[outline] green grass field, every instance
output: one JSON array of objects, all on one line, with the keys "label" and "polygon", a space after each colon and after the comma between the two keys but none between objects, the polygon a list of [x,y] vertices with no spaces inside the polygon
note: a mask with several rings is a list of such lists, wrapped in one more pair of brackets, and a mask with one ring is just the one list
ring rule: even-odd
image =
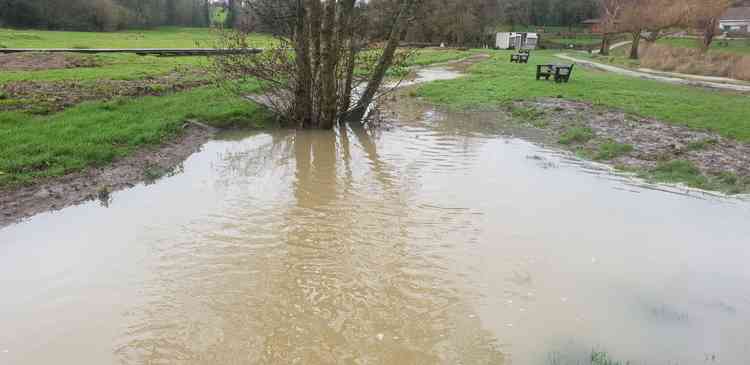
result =
[{"label": "green grass field", "polygon": [[[740,40],[729,40],[725,41],[716,39],[712,44],[710,48],[710,52],[721,52],[743,54],[750,54],[750,39]],[[670,45],[675,47],[692,48],[699,48],[699,44],[697,39],[675,38],[664,38],[657,41],[657,43]]]},{"label": "green grass field", "polygon": [[508,52],[498,51],[493,53],[492,59],[472,67],[469,76],[460,79],[434,82],[420,87],[417,94],[434,102],[457,108],[487,107],[497,107],[515,100],[522,100],[540,97],[556,97],[591,102],[598,105],[616,108],[641,116],[650,117],[696,129],[713,131],[723,136],[750,143],[750,104],[746,95],[661,83],[576,67],[571,83],[565,84],[555,84],[551,82],[535,81],[535,63],[561,63],[550,52],[540,51],[533,53],[532,60],[528,65],[508,63]]},{"label": "green grass field", "polygon": [[[214,46],[218,36],[216,32],[206,28],[193,28],[164,27],[155,29],[100,33],[96,32],[46,31],[36,30],[22,30],[0,29],[0,47],[9,48],[159,48],[210,48]],[[251,47],[263,48],[274,42],[270,36],[256,35],[249,39]]]}]

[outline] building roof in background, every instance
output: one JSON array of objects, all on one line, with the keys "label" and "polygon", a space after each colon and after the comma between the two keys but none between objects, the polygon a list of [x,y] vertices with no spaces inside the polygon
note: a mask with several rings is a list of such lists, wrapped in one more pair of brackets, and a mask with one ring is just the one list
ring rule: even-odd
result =
[{"label": "building roof in background", "polygon": [[729,8],[721,18],[721,20],[750,20],[750,6],[748,7],[737,7]]}]

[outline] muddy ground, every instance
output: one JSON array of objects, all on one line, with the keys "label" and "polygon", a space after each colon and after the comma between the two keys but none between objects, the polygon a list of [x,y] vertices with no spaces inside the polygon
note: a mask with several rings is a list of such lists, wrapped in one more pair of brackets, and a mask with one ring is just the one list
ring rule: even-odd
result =
[{"label": "muddy ground", "polygon": [[691,130],[686,127],[662,122],[651,118],[645,118],[629,115],[621,111],[592,106],[592,104],[552,98],[544,98],[533,101],[517,102],[513,107],[528,108],[537,112],[537,120],[530,123],[559,137],[572,127],[590,128],[593,132],[594,137],[583,143],[572,144],[569,148],[579,151],[597,151],[605,143],[612,142],[633,147],[631,151],[606,161],[615,165],[638,169],[652,169],[660,162],[671,160],[686,160],[691,162],[705,174],[712,175],[730,172],[742,177],[750,177],[750,145],[731,140],[711,132]]},{"label": "muddy ground", "polygon": [[10,54],[0,54],[0,70],[5,71],[30,71],[87,67],[95,67],[99,66],[96,57],[88,55],[82,55],[58,53],[14,53]]},{"label": "muddy ground", "polygon": [[119,97],[132,97],[157,96],[186,90],[211,83],[210,77],[203,71],[193,70],[189,72],[174,72],[164,75],[134,80],[102,80],[81,82],[69,80],[63,81],[24,81],[10,82],[0,86],[0,91],[6,99],[14,102],[0,103],[0,111],[21,110],[42,114],[57,112],[85,101],[100,100],[109,100]]},{"label": "muddy ground", "polygon": [[48,179],[26,187],[0,189],[0,228],[40,213],[58,210],[92,200],[97,200],[104,205],[110,204],[110,193],[132,187],[143,182],[147,183],[179,170],[181,163],[189,156],[200,149],[202,145],[214,135],[214,129],[189,122],[185,124],[184,132],[178,137],[158,147],[145,148],[106,167],[89,169],[61,177]]},{"label": "muddy ground", "polygon": [[[672,162],[686,163],[695,167],[706,180],[705,188],[733,194],[750,192],[750,145],[726,138],[712,132],[692,130],[686,127],[628,114],[619,110],[600,107],[587,103],[555,98],[545,98],[529,101],[521,101],[493,110],[449,110],[432,105],[413,96],[413,92],[404,90],[385,101],[386,109],[379,116],[387,126],[399,125],[398,120],[417,120],[426,116],[438,122],[442,119],[457,120],[474,124],[474,129],[516,137],[570,151],[582,158],[607,164],[618,169],[635,172],[648,179],[655,176],[653,172]],[[586,131],[587,136],[580,140],[561,142],[571,130]]]}]

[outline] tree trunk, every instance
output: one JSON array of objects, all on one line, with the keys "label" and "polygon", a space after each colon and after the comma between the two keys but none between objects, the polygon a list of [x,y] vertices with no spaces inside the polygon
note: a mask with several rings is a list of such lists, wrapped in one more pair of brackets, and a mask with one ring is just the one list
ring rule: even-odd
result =
[{"label": "tree trunk", "polygon": [[388,41],[381,57],[367,85],[367,88],[361,96],[356,106],[348,118],[349,122],[361,123],[365,115],[384,79],[386,72],[393,62],[395,52],[400,42],[401,33],[406,21],[407,16],[410,11],[415,0],[402,0],[398,13],[391,28]]},{"label": "tree trunk", "polygon": [[234,2],[236,1],[234,0],[227,0],[227,18],[226,18],[224,26],[230,29],[234,28],[234,24],[237,20],[237,14],[234,12],[236,11]]},{"label": "tree trunk", "polygon": [[312,84],[312,79],[310,63],[308,35],[307,28],[307,14],[302,0],[297,0],[297,9],[295,31],[295,61],[297,65],[296,85],[294,99],[294,111],[295,121],[300,127],[307,128],[312,127],[313,121],[312,96],[311,92]]},{"label": "tree trunk", "polygon": [[629,58],[635,60],[639,59],[639,48],[641,36],[641,30],[634,32],[631,34],[633,39]]},{"label": "tree trunk", "polygon": [[319,123],[319,128],[328,129],[332,128],[336,119],[337,109],[337,66],[339,55],[339,50],[336,44],[335,35],[337,2],[332,0],[328,0],[325,7],[325,16],[321,34],[322,52],[322,69],[319,76],[321,81],[321,91]]},{"label": "tree trunk", "polygon": [[313,64],[312,67],[313,79],[317,79],[321,62],[321,36],[322,14],[321,4],[320,1],[307,1],[310,5],[310,31],[312,54],[312,60]]},{"label": "tree trunk", "polygon": [[701,51],[705,53],[708,51],[716,35],[716,30],[718,27],[718,18],[713,18],[706,22],[706,27],[703,31],[703,36],[701,40]]},{"label": "tree trunk", "polygon": [[602,41],[600,49],[600,54],[605,56],[609,55],[610,43],[610,34],[606,33],[604,33],[602,39]]},{"label": "tree trunk", "polygon": [[211,27],[212,25],[211,8],[210,1],[208,0],[203,0],[203,15],[205,19],[205,23],[207,27]]},{"label": "tree trunk", "polygon": [[[339,123],[344,121],[342,117],[349,109],[351,105],[351,97],[354,74],[356,51],[356,47],[354,37],[354,28],[351,21],[355,0],[345,0],[342,5],[341,9],[339,30],[337,41],[337,46],[344,58],[343,83],[342,87],[343,91],[339,97],[338,105],[339,119]],[[346,44],[343,41],[348,40]]]},{"label": "tree trunk", "polygon": [[175,0],[167,0],[165,5],[166,9],[166,18],[167,24],[172,25],[176,25],[177,23],[177,13],[176,7]]}]

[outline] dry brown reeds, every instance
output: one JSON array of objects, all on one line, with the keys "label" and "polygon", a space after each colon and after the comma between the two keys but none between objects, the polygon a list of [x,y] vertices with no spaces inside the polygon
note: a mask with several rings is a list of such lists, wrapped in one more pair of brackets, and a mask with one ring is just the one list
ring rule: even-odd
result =
[{"label": "dry brown reeds", "polygon": [[721,52],[702,52],[698,49],[675,47],[659,44],[648,44],[641,47],[641,66],[648,68],[664,71],[698,75],[727,77],[742,80],[750,81],[750,56]]}]

